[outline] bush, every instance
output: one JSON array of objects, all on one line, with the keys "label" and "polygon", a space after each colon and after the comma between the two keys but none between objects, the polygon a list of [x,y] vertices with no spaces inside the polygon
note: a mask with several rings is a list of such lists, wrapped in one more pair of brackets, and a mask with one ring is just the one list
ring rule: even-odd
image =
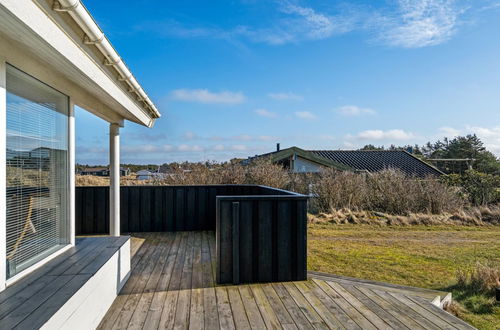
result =
[{"label": "bush", "polygon": [[460,187],[463,195],[474,205],[479,206],[500,203],[500,176],[498,175],[489,174],[478,172],[474,170],[467,170],[463,175],[455,174],[449,175],[443,178],[443,181],[452,186]]},{"label": "bush", "polygon": [[400,215],[407,215],[411,213],[424,213],[439,214],[445,212],[455,212],[461,209],[465,205],[464,201],[457,193],[456,189],[432,178],[421,180],[414,178],[409,178],[399,171],[393,170],[386,170],[371,174],[360,174],[349,172],[340,172],[328,169],[321,173],[318,180],[315,184],[313,191],[316,196],[315,205],[320,212],[329,212],[340,209],[346,209],[358,211],[368,210]]}]

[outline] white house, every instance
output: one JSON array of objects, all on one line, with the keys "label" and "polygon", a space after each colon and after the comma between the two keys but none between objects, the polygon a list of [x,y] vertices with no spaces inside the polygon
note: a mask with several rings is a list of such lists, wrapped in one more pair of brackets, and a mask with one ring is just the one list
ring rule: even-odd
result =
[{"label": "white house", "polygon": [[[110,178],[110,236],[119,236],[119,130],[127,120],[150,127],[161,115],[81,2],[77,0],[0,0],[0,150],[0,187],[3,192],[0,196],[0,292],[14,285],[20,280],[75,245],[74,205],[75,128],[74,107],[78,106],[109,122]],[[39,159],[26,165],[29,157]],[[122,280],[126,274],[121,274]]]}]

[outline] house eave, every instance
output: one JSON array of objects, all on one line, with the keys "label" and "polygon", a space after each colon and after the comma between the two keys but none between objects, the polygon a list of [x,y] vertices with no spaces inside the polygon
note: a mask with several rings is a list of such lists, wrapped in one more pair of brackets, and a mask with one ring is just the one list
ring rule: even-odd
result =
[{"label": "house eave", "polygon": [[[106,56],[93,44],[86,44],[83,37],[85,33],[81,26],[66,12],[60,12],[52,10],[52,1],[42,0],[27,1],[5,0],[0,0],[0,37],[6,45],[12,45],[13,51],[4,46],[0,55],[5,57],[8,62],[14,65],[19,64],[24,65],[25,61],[17,60],[16,50],[25,57],[30,56],[38,62],[43,63],[42,68],[34,68],[33,72],[27,72],[52,85],[37,74],[43,75],[46,70],[66,79],[79,88],[86,96],[76,100],[79,105],[108,121],[119,123],[125,119],[145,126],[152,127],[155,120],[161,116],[147,95],[139,93],[142,89],[137,83],[133,89],[128,84],[133,81],[137,82],[130,73],[130,80],[124,80],[119,72],[105,60]],[[52,86],[64,91],[64,86]],[[127,68],[122,60],[120,66]],[[89,101],[83,98],[93,99],[94,103]]]}]

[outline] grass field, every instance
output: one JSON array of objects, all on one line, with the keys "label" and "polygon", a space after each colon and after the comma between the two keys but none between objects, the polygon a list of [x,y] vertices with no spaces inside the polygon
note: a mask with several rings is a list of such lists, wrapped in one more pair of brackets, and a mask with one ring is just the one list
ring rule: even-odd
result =
[{"label": "grass field", "polygon": [[308,269],[318,271],[360,278],[452,292],[454,298],[462,307],[458,314],[464,320],[481,329],[500,329],[500,304],[494,302],[494,297],[471,293],[457,287],[456,274],[457,269],[464,269],[480,262],[500,265],[500,226],[471,227],[457,226],[397,226],[329,224],[310,224],[308,233]]}]

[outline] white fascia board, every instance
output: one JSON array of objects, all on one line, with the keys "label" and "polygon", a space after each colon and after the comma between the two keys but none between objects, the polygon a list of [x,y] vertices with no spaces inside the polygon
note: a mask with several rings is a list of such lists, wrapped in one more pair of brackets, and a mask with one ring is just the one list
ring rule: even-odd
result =
[{"label": "white fascia board", "polygon": [[[75,68],[79,71],[81,77],[67,77],[71,80],[83,77],[88,80],[86,83],[90,82],[96,85],[117,102],[123,108],[114,110],[118,113],[126,111],[126,114],[122,114],[124,118],[151,127],[155,121],[138,104],[103,71],[98,63],[97,63],[76,44],[35,2],[31,1],[7,0],[0,0],[0,4],[17,20],[17,24],[22,25],[18,28],[27,27],[33,35],[33,37],[37,37],[52,48],[52,50],[59,54]],[[36,54],[37,49],[32,50]]]}]

